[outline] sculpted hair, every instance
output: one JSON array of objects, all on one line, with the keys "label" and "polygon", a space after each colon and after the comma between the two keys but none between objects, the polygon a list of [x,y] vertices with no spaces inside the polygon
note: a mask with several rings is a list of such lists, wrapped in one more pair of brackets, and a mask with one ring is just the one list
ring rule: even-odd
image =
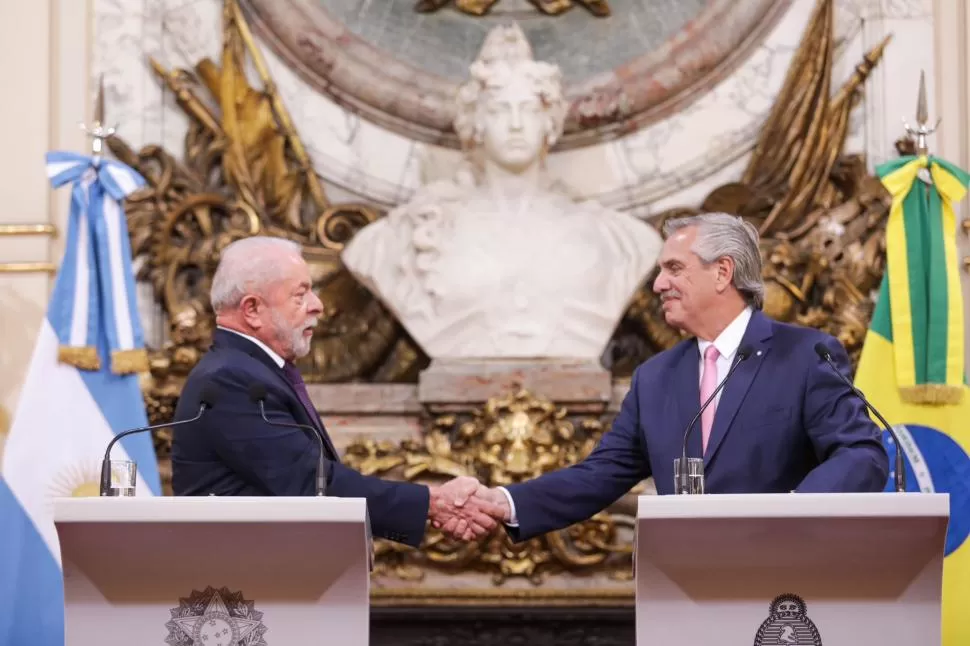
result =
[{"label": "sculpted hair", "polygon": [[482,122],[489,90],[503,87],[516,75],[526,76],[540,101],[546,118],[546,144],[550,148],[563,133],[568,105],[563,93],[561,71],[556,65],[533,60],[531,48],[520,27],[516,24],[494,28],[488,35],[477,59],[470,67],[470,79],[459,88],[456,98],[456,115],[453,124],[460,141],[466,149],[475,147],[480,143]]},{"label": "sculpted hair", "polygon": [[279,260],[281,252],[302,255],[302,250],[299,244],[283,238],[263,236],[254,236],[234,241],[222,250],[220,261],[213,277],[210,293],[210,301],[214,311],[218,313],[237,307],[245,296],[250,293],[258,293],[278,280],[281,276],[281,264]]},{"label": "sculpted hair", "polygon": [[759,247],[759,233],[755,227],[741,218],[725,213],[708,213],[699,215],[667,220],[663,228],[664,237],[668,237],[676,231],[689,227],[696,227],[698,233],[692,249],[704,264],[709,264],[722,257],[731,257],[735,265],[732,284],[743,296],[748,304],[757,309],[763,309],[765,290],[762,273],[762,260]]}]

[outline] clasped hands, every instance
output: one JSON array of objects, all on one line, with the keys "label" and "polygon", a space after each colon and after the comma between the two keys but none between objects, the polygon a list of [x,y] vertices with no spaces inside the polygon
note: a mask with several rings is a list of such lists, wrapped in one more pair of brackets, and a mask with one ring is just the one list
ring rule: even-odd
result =
[{"label": "clasped hands", "polygon": [[481,484],[474,477],[460,476],[442,485],[429,487],[430,497],[428,516],[434,527],[455,539],[468,541],[479,539],[489,534],[499,522],[506,522],[510,519],[511,513],[508,501],[503,493],[497,489],[491,489]]}]

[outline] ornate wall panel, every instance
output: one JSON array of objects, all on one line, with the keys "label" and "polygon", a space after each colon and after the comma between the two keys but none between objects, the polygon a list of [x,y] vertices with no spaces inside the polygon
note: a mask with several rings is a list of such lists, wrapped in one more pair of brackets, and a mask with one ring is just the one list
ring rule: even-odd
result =
[{"label": "ornate wall panel", "polygon": [[[319,33],[303,43],[322,52],[338,32],[353,46],[341,60],[353,55],[372,62],[366,72],[374,76],[374,61],[380,61],[383,75],[416,73],[436,90],[427,97],[432,107],[479,44],[489,20],[504,19],[499,10],[515,11],[529,27],[541,55],[553,54],[557,43],[590,41],[631,9],[647,37],[638,65],[653,60],[672,47],[684,55],[669,77],[644,86],[646,94],[629,93],[630,106],[619,121],[583,126],[577,116],[590,102],[575,103],[571,147],[550,155],[550,167],[583,194],[645,217],[668,207],[699,203],[710,190],[741,173],[761,125],[781,85],[814,4],[813,0],[683,3],[639,0],[614,6],[610,18],[594,18],[581,8],[556,17],[539,15],[526,1],[502,0],[485,19],[462,14],[448,7],[431,14],[411,14],[412,2],[362,3],[352,0],[303,0],[299,2],[249,1],[245,6],[260,26],[256,33],[279,92],[289,108],[317,172],[337,197],[360,198],[384,208],[408,199],[419,183],[453,166],[457,153],[447,145],[427,144],[446,116],[429,108],[423,116],[380,125],[375,105],[386,115],[400,114],[408,106],[388,107],[382,86],[355,89],[333,83],[326,94],[305,79],[322,84],[321,68],[298,62],[306,51],[272,34],[299,9]],[[154,79],[143,58],[148,54],[171,66],[185,66],[203,57],[218,57],[221,13],[219,0],[95,0],[98,26],[94,73],[104,72],[109,94],[108,111],[121,123],[121,133],[133,146],[159,142],[169,150],[180,150],[188,125],[167,91]],[[933,70],[932,14],[929,0],[836,0],[834,83],[847,79],[862,54],[892,32],[894,41],[850,123],[846,152],[866,152],[871,165],[893,156],[892,141],[901,133],[901,117],[912,112],[912,92],[920,69]],[[560,54],[574,98],[634,74],[651,74],[618,56],[597,55],[594,45],[571,45]],[[718,14],[745,35],[734,57],[726,56],[722,34],[710,18]],[[438,47],[477,32],[453,63],[436,63]],[[422,38],[404,42],[405,27],[414,27]],[[652,7],[664,12],[664,19],[645,19]],[[424,137],[403,135],[407,128],[424,129]],[[405,62],[390,66],[386,60],[400,54]],[[763,16],[747,13],[748,5],[761,7]],[[630,119],[643,119],[642,127],[632,132]],[[342,92],[351,109],[332,98]],[[387,7],[387,18],[374,13],[377,7]],[[627,37],[625,51],[632,51],[633,42]],[[589,37],[572,39],[573,30]],[[685,60],[699,63],[696,71]],[[590,141],[604,135],[609,141]]]},{"label": "ornate wall panel", "polygon": [[[561,411],[556,402],[491,401],[482,409],[430,416],[411,384],[336,384],[349,381],[413,381],[420,359],[393,319],[346,276],[337,259],[341,239],[333,222],[379,217],[381,207],[406,195],[411,171],[399,173],[393,199],[383,200],[375,178],[400,162],[401,145],[416,169],[419,149],[426,163],[414,177],[432,176],[436,164],[447,165],[456,151],[407,138],[356,113],[367,106],[343,107],[305,83],[298,59],[283,59],[231,19],[223,26],[217,0],[144,8],[141,26],[161,24],[156,41],[119,40],[117,46],[150,55],[156,79],[140,82],[129,63],[105,60],[117,118],[143,124],[139,137],[123,132],[111,150],[148,176],[150,186],[129,205],[135,252],[172,342],[155,356],[150,394],[153,418],[166,418],[185,372],[203,351],[212,323],[205,296],[217,252],[229,240],[261,230],[302,241],[312,265],[317,287],[329,307],[304,371],[335,407],[323,406],[345,461],[364,473],[420,481],[473,472],[491,484],[515,481],[583,458],[616,410]],[[855,355],[871,313],[873,289],[881,275],[880,251],[887,199],[878,182],[867,174],[867,138],[875,132],[866,95],[895,96],[871,79],[885,74],[886,60],[900,45],[886,47],[885,30],[902,27],[904,41],[924,25],[915,5],[794,0],[736,70],[685,107],[629,135],[556,152],[549,161],[566,175],[585,176],[578,188],[651,216],[652,223],[697,208],[729,210],[754,222],[764,234],[768,314],[835,333]],[[515,624],[493,629],[481,611],[450,621],[452,638],[493,644],[550,633],[544,611],[556,605],[608,605],[617,610],[600,641],[588,639],[592,615],[559,635],[560,643],[616,643],[630,623],[622,608],[630,605],[630,522],[633,498],[625,498],[605,514],[572,528],[517,547],[498,539],[471,546],[453,544],[432,531],[420,552],[378,541],[374,596],[383,606],[491,605],[541,608]],[[612,348],[614,376],[623,378],[636,362],[676,341],[647,289],[634,301]],[[331,164],[333,150],[351,150],[363,162],[344,177]],[[909,99],[891,104],[910,116],[915,106],[915,84],[894,83],[892,91]],[[383,635],[411,631],[404,614],[380,614]],[[120,0],[111,5],[118,29],[133,27]],[[158,91],[159,107],[138,116],[131,109]],[[352,133],[340,147],[326,138],[343,128]],[[636,153],[649,172],[627,172]],[[422,627],[409,643],[435,643]],[[573,75],[597,73],[574,58]],[[224,38],[238,58],[218,58]],[[885,12],[910,10],[917,17],[889,18]],[[574,11],[579,24],[597,24],[592,17]],[[374,209],[347,202],[362,194]],[[670,33],[660,30],[654,44],[666,42]],[[502,437],[528,438],[510,447]],[[218,88],[230,86],[234,96],[219,96]],[[165,455],[167,438],[160,434],[160,454]],[[693,163],[697,174],[678,175]],[[450,20],[477,20],[443,13]],[[261,5],[250,0],[250,16]],[[324,124],[324,134],[307,124]],[[447,68],[436,71],[448,83]]]}]

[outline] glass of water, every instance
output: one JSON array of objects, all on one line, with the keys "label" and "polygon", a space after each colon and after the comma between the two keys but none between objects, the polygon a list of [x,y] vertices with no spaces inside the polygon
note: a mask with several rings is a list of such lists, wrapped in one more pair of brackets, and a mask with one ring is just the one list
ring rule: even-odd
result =
[{"label": "glass of water", "polygon": [[136,462],[128,460],[112,460],[110,463],[111,481],[108,491],[108,496],[125,497],[135,496],[137,473]]},{"label": "glass of water", "polygon": [[[674,462],[674,491],[678,494],[704,494],[704,462],[702,458],[687,458],[685,466],[682,458],[676,458]],[[682,480],[686,466],[686,482]]]}]

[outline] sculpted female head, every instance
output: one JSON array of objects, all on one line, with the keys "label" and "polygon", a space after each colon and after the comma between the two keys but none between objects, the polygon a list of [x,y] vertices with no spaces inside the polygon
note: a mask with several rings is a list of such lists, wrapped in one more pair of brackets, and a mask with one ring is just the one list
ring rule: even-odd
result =
[{"label": "sculpted female head", "polygon": [[520,27],[514,24],[495,28],[488,35],[477,59],[470,67],[471,79],[460,87],[457,97],[457,114],[453,125],[466,150],[479,150],[491,161],[513,172],[521,172],[538,161],[543,153],[557,141],[563,130],[567,108],[562,89],[561,72],[557,66],[534,60],[531,48]]}]

